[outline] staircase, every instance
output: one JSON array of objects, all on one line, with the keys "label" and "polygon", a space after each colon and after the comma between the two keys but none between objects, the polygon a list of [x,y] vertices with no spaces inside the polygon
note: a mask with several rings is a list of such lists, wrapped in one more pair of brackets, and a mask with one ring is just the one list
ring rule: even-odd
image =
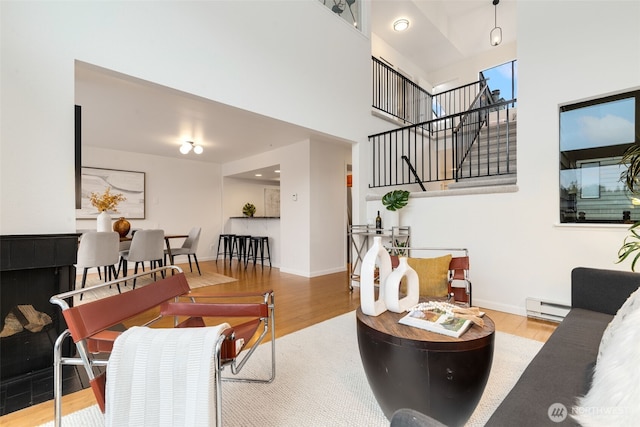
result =
[{"label": "staircase", "polygon": [[515,119],[507,123],[503,122],[492,122],[482,128],[478,139],[473,145],[468,155],[465,159],[460,168],[457,182],[453,181],[448,184],[448,189],[453,189],[508,185],[516,184],[517,180],[517,154],[517,123]]}]

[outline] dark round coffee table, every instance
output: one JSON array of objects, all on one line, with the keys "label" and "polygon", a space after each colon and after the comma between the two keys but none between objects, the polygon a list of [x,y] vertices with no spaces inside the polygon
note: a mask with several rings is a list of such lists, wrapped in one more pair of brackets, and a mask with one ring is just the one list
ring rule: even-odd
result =
[{"label": "dark round coffee table", "polygon": [[483,318],[485,323],[484,328],[474,325],[458,339],[397,323],[406,313],[393,313],[388,311],[376,317],[365,315],[357,308],[357,331],[360,354],[368,381],[377,401],[388,419],[399,408],[410,408],[428,415],[451,427],[464,425],[473,412],[481,397],[489,376],[493,357],[495,324],[486,314]]}]

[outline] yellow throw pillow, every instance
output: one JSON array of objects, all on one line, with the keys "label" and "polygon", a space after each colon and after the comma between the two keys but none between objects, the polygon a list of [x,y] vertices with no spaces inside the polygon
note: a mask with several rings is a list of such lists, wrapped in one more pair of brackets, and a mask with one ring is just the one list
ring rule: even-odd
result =
[{"label": "yellow throw pillow", "polygon": [[452,255],[450,254],[444,256],[433,258],[408,258],[407,262],[418,274],[420,286],[420,296],[428,296],[443,297],[447,295],[448,289],[448,270]]}]

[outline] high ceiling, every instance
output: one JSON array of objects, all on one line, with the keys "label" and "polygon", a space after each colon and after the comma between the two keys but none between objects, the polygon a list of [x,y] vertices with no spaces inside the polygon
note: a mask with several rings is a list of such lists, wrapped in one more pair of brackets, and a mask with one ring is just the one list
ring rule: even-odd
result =
[{"label": "high ceiling", "polygon": [[[516,0],[500,0],[496,8],[490,0],[372,0],[372,31],[389,45],[420,68],[428,73],[444,68],[466,58],[472,57],[495,48],[489,44],[489,35],[497,16],[497,23],[502,29],[504,44],[516,41]],[[407,18],[410,22],[409,28],[403,32],[393,31],[393,22],[400,18]]]},{"label": "high ceiling", "polygon": [[[181,140],[194,140],[204,146],[204,153],[197,156],[193,153],[188,154],[189,158],[216,163],[224,163],[302,141],[316,135],[310,130],[174,90],[148,82],[121,75],[80,62],[76,67],[76,103],[83,106],[83,145],[180,158],[185,158],[178,150]],[[372,0],[372,31],[392,47],[427,72],[439,69],[489,49],[489,32],[493,26],[494,8],[490,0]],[[498,6],[498,24],[503,28],[504,44],[515,39],[515,0],[501,0]],[[392,22],[399,17],[408,18],[411,22],[409,29],[401,34],[393,31]],[[252,170],[243,177],[250,178],[254,174]]]}]

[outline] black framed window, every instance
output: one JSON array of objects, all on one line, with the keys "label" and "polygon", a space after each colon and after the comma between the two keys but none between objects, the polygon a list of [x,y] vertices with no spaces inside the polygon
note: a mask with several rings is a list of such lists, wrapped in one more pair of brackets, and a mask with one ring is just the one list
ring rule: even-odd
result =
[{"label": "black framed window", "polygon": [[640,90],[626,92],[563,106],[559,110],[560,124],[560,223],[632,223],[640,220],[640,206],[633,205],[631,196],[620,178],[626,167],[621,162],[624,151],[631,145],[638,142],[640,131]]}]

